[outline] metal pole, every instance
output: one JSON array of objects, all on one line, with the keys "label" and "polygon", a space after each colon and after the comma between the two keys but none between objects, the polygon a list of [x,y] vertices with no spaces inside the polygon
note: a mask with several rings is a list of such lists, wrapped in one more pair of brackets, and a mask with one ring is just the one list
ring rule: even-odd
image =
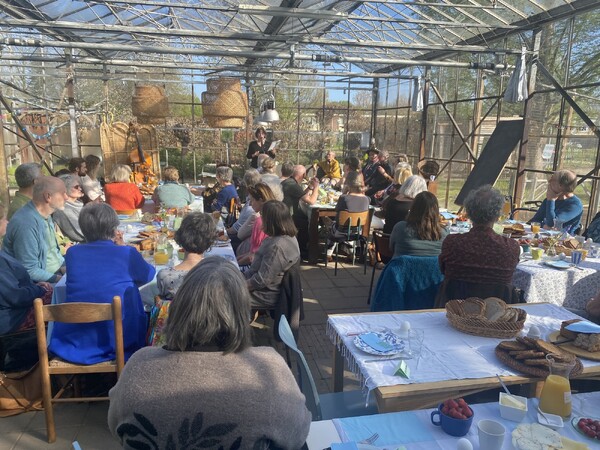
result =
[{"label": "metal pole", "polygon": [[66,86],[67,92],[68,108],[70,128],[71,148],[71,156],[76,157],[81,156],[78,145],[77,128],[74,94],[74,75],[73,66],[70,57],[70,50],[66,50],[65,53],[67,60],[66,74],[67,74]]}]

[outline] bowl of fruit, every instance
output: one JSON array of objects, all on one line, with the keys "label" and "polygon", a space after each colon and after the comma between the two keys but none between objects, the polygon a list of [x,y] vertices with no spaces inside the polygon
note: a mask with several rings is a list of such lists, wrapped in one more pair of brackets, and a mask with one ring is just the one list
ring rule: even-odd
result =
[{"label": "bowl of fruit", "polygon": [[576,430],[590,438],[595,440],[600,441],[600,420],[595,418],[576,417],[572,419],[572,425]]},{"label": "bowl of fruit", "polygon": [[473,411],[467,404],[463,398],[451,399],[440,404],[436,410],[431,413],[431,422],[437,426],[441,426],[443,431],[450,435],[458,437],[464,436],[468,433],[473,421]]}]

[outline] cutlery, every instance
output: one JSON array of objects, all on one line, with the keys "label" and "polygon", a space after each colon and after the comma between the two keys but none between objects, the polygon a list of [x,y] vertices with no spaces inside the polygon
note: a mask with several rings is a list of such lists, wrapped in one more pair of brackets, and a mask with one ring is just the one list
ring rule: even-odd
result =
[{"label": "cutlery", "polygon": [[512,395],[508,388],[502,380],[498,374],[496,374],[497,377],[500,383],[504,390],[508,395]]},{"label": "cutlery", "polygon": [[375,443],[378,439],[379,438],[379,434],[376,432],[368,438],[358,442],[360,444],[366,444],[371,445]]}]

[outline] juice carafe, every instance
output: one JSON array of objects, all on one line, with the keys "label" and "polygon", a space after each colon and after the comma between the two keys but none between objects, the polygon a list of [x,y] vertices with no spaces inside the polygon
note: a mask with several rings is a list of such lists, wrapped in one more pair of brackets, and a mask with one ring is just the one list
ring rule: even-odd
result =
[{"label": "juice carafe", "polygon": [[546,358],[549,362],[550,373],[546,379],[539,400],[539,407],[542,412],[554,414],[564,417],[570,416],[572,410],[571,395],[571,391],[569,379],[570,373],[575,364],[575,361],[567,362],[557,361],[548,354]]}]

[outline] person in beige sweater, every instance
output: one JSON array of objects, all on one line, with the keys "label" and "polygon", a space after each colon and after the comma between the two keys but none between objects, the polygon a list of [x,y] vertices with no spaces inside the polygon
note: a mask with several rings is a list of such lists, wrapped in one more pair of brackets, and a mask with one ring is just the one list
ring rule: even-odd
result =
[{"label": "person in beige sweater", "polygon": [[272,347],[250,347],[250,297],[242,275],[233,264],[221,257],[215,256],[201,262],[189,272],[171,304],[167,323],[165,347],[145,347],[130,358],[114,388],[109,392],[110,402],[108,417],[109,428],[124,448],[231,448],[248,449],[263,448],[298,449],[305,443],[312,417],[305,405],[305,400],[283,358]]}]

